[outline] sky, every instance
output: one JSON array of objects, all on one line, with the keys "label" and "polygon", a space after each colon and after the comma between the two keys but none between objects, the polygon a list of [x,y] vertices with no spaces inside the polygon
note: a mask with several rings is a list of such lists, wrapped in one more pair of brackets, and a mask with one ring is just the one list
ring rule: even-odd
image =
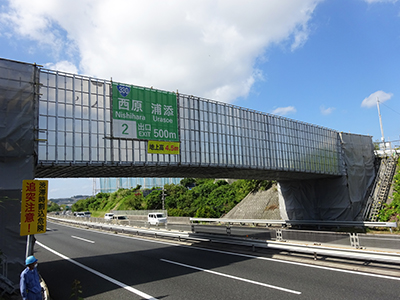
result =
[{"label": "sky", "polygon": [[[0,57],[42,65],[46,68],[113,80],[124,83],[193,95],[263,112],[270,113],[340,131],[372,136],[373,141],[380,141],[382,136],[377,105],[378,98],[385,141],[400,145],[400,0],[209,0],[195,1],[173,0],[96,0],[0,0]],[[75,195],[91,195],[93,191],[93,179],[51,179],[49,183],[49,198],[69,197]]]}]

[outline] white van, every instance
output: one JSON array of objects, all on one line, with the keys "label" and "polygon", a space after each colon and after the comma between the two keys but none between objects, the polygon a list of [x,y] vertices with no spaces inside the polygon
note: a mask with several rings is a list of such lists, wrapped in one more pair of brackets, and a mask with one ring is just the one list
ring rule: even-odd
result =
[{"label": "white van", "polygon": [[163,224],[164,226],[167,222],[167,217],[166,217],[161,213],[149,213],[148,216],[148,221],[150,225],[158,225]]},{"label": "white van", "polygon": [[108,220],[112,220],[114,215],[114,213],[106,213],[104,217],[104,219]]}]

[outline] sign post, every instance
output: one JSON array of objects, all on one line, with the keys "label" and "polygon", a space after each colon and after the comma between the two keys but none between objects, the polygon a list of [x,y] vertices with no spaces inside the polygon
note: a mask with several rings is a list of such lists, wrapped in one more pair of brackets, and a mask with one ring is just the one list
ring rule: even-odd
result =
[{"label": "sign post", "polygon": [[21,203],[21,215],[20,236],[27,236],[27,249],[26,253],[27,257],[33,253],[34,234],[42,233],[46,232],[47,205],[48,185],[48,180],[23,180]]}]

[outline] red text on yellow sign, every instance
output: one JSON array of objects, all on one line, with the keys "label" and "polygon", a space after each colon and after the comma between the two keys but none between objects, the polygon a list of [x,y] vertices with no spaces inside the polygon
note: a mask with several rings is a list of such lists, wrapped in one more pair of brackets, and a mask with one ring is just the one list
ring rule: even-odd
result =
[{"label": "red text on yellow sign", "polygon": [[23,180],[21,204],[21,218],[20,235],[22,236],[41,233],[46,233],[47,202],[48,186],[48,180]]},{"label": "red text on yellow sign", "polygon": [[178,142],[174,142],[154,141],[148,141],[148,153],[157,154],[179,154],[180,152],[180,143]]}]

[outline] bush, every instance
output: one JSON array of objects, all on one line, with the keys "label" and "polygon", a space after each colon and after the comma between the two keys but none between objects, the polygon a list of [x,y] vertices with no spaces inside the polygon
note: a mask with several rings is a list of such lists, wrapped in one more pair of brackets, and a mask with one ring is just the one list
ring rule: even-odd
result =
[{"label": "bush", "polygon": [[52,201],[50,205],[48,205],[47,212],[61,211],[61,209],[59,205],[53,202]]},{"label": "bush", "polygon": [[383,208],[380,211],[378,215],[378,219],[381,221],[385,222],[390,221],[397,219],[397,221],[400,221],[400,159],[398,163],[399,170],[393,179],[393,189],[394,191],[392,200],[390,204],[383,204]]}]

